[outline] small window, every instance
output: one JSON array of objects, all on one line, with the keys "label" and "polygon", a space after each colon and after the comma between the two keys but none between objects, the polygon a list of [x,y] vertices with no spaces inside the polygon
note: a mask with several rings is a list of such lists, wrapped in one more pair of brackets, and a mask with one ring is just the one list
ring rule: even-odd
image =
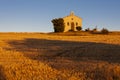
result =
[{"label": "small window", "polygon": [[67,22],[68,27],[69,26],[69,22]]},{"label": "small window", "polygon": [[73,18],[70,19],[73,20]]},{"label": "small window", "polygon": [[76,21],[76,26],[78,26],[78,23]]}]

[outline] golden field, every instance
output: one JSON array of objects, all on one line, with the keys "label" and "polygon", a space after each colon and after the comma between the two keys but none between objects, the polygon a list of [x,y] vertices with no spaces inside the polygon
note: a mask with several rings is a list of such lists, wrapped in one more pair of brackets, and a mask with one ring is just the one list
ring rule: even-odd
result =
[{"label": "golden field", "polygon": [[66,36],[55,34],[31,33],[0,33],[0,80],[120,80],[120,35],[111,35],[113,34],[105,35],[87,35],[71,36],[73,35]]}]

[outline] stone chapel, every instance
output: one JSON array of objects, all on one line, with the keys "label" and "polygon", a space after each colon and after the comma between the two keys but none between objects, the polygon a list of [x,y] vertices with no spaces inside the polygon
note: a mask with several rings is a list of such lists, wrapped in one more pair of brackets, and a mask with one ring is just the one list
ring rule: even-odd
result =
[{"label": "stone chapel", "polygon": [[76,27],[80,26],[81,28],[82,26],[82,18],[79,17],[74,14],[74,12],[71,12],[70,15],[63,17],[64,23],[65,25],[64,32],[66,32],[70,30],[75,31],[77,31]]}]

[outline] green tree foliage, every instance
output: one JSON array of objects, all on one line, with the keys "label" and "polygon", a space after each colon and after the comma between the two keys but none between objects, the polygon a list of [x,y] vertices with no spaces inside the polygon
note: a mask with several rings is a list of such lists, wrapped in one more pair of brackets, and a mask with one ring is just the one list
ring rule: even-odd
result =
[{"label": "green tree foliage", "polygon": [[64,32],[64,29],[65,27],[63,18],[57,18],[59,19],[54,19],[51,21],[53,24],[54,28],[54,32]]},{"label": "green tree foliage", "polygon": [[80,26],[78,26],[76,27],[77,31],[81,31],[82,29],[82,27]]}]

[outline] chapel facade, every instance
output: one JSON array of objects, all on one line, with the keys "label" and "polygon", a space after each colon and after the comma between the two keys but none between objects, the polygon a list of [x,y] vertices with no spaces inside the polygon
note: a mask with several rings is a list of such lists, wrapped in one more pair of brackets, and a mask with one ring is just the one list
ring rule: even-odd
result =
[{"label": "chapel facade", "polygon": [[79,17],[74,14],[74,12],[71,12],[70,15],[63,17],[65,28],[64,27],[64,32],[67,32],[71,30],[72,31],[77,31],[76,27],[79,27],[77,26],[82,27],[82,18]]}]

